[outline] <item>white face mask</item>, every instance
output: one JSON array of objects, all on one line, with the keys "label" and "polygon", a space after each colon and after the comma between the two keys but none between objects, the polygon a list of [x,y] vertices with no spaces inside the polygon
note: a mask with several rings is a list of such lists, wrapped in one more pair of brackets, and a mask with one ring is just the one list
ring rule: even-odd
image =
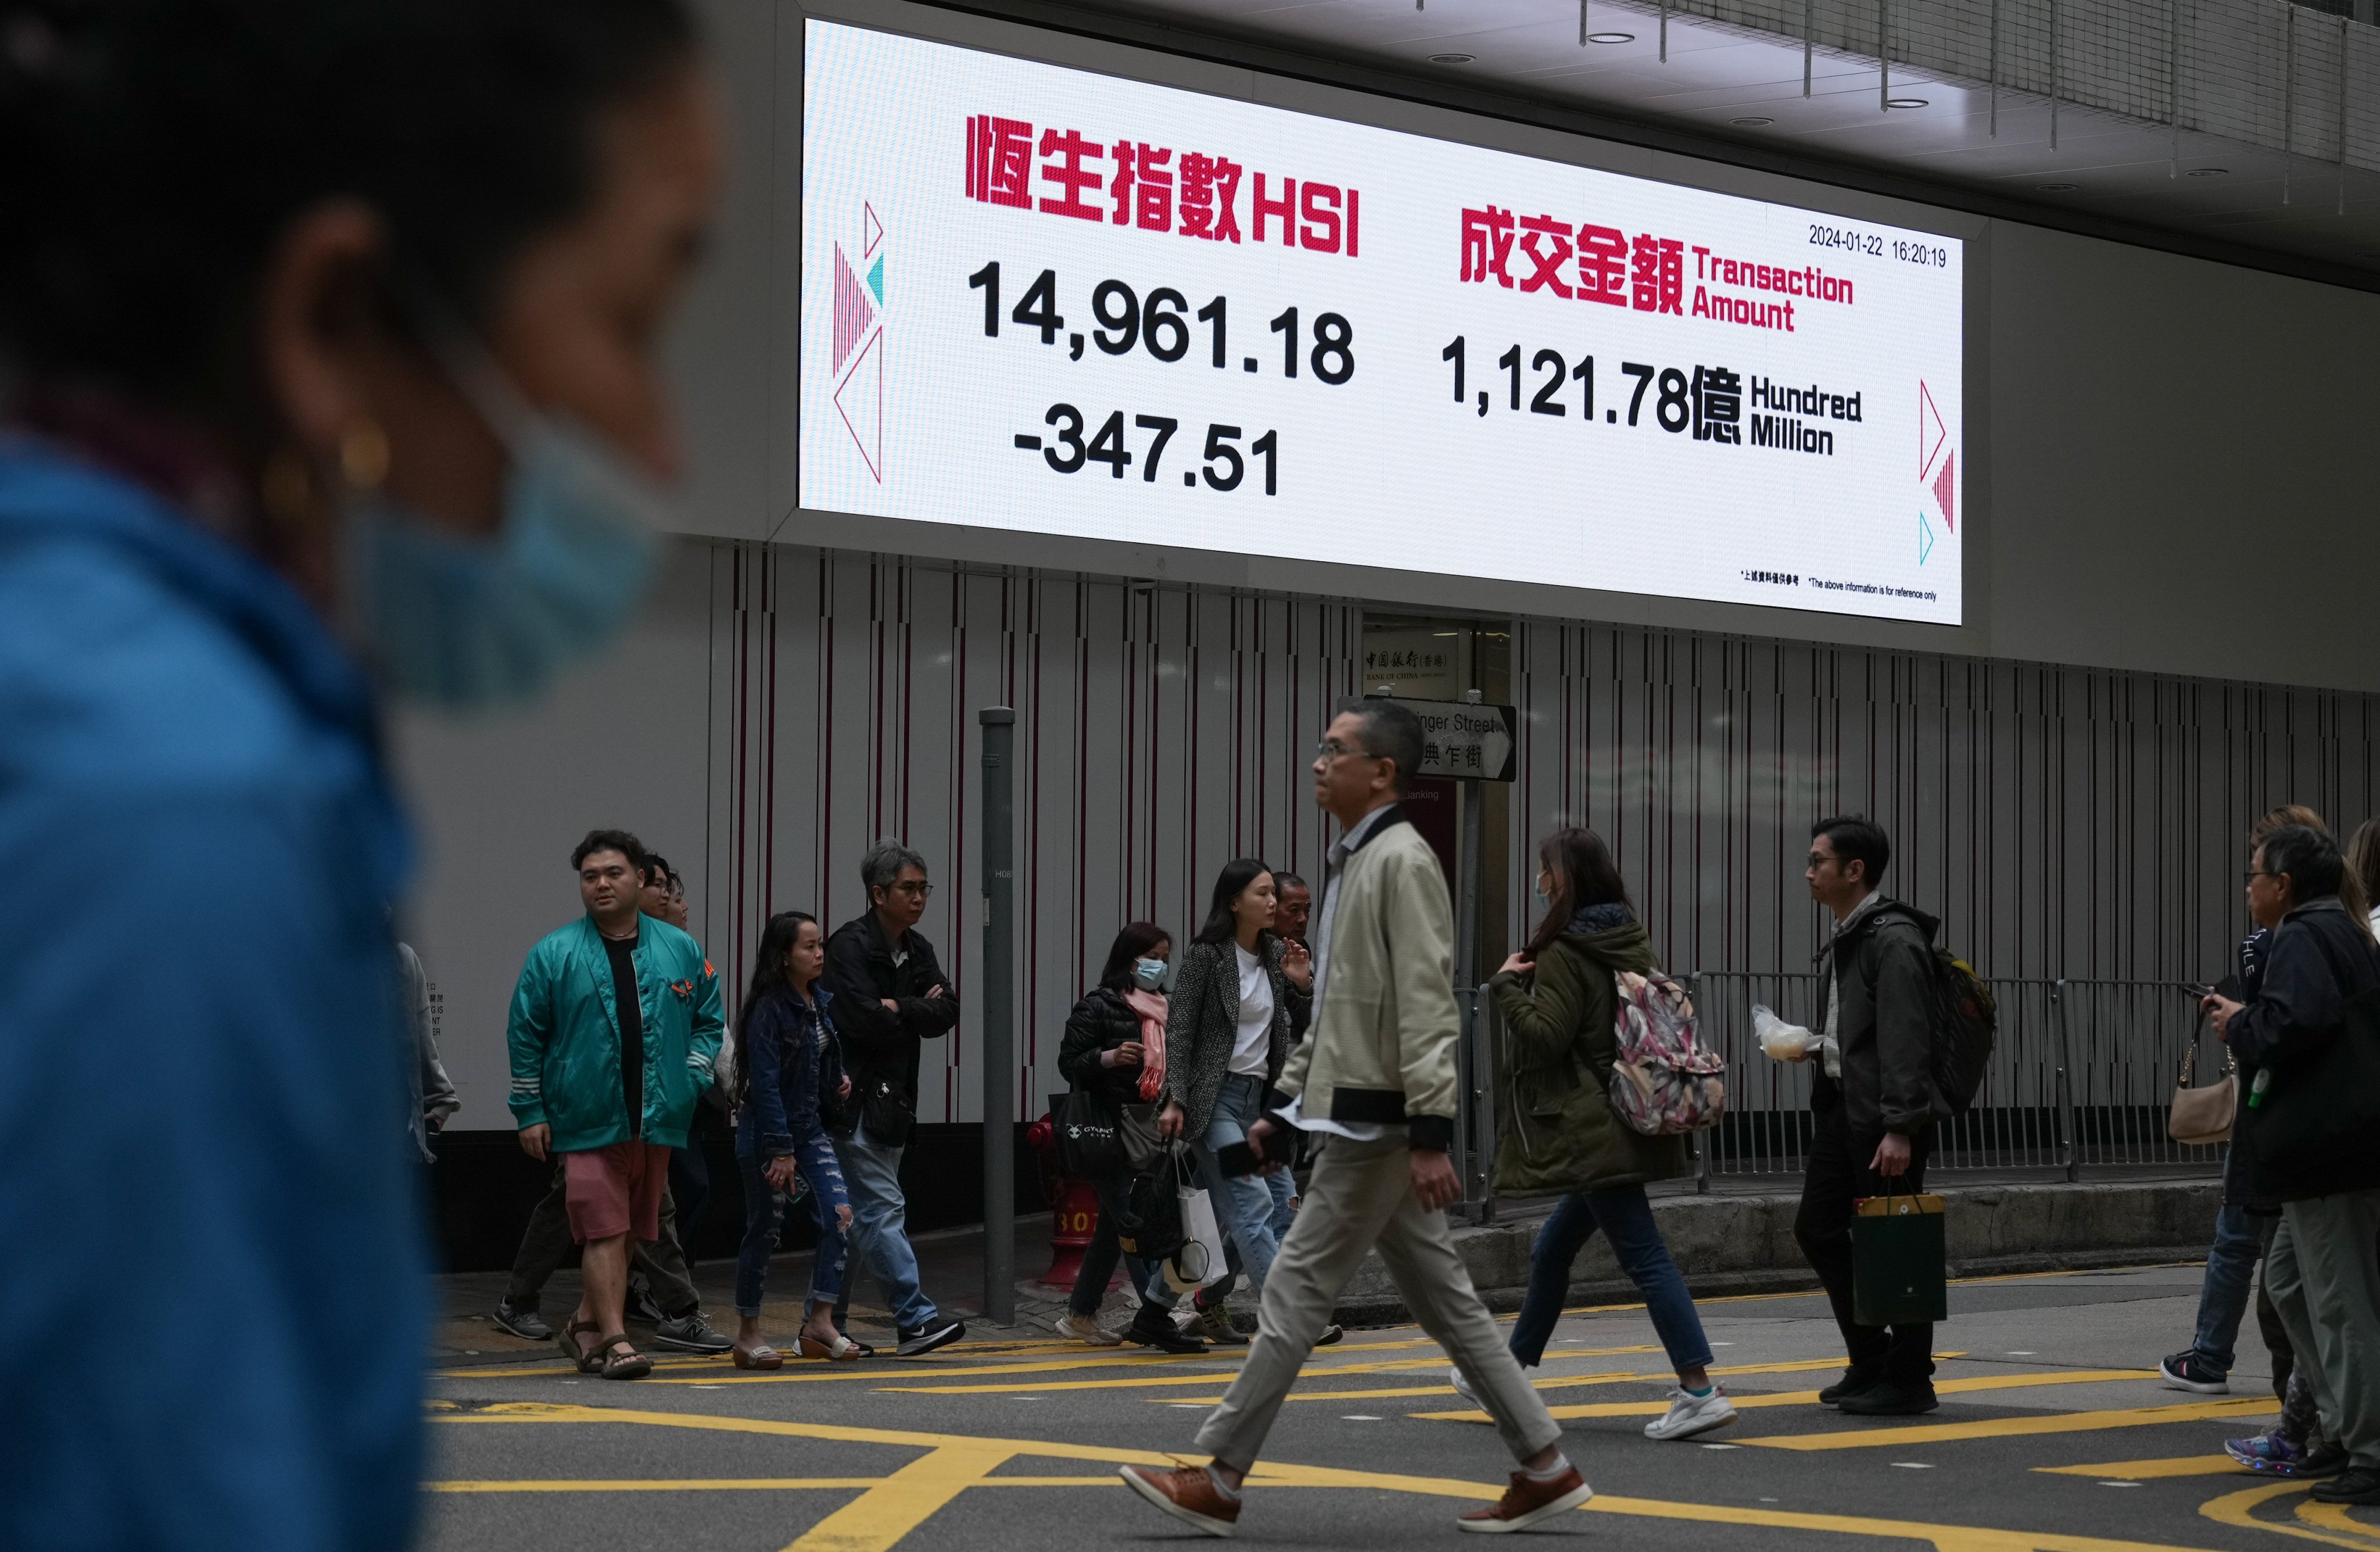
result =
[{"label": "white face mask", "polygon": [[1141,989],[1154,991],[1163,987],[1170,966],[1167,961],[1144,958],[1135,961],[1133,975],[1134,984]]},{"label": "white face mask", "polygon": [[458,534],[377,491],[353,495],[346,503],[344,542],[348,594],[365,651],[383,680],[402,694],[452,709],[473,709],[525,700],[543,689],[565,665],[591,652],[624,629],[644,597],[659,559],[658,514],[664,503],[658,491],[600,438],[569,419],[532,409],[480,346],[449,333],[440,353],[455,381],[504,444],[510,460],[500,527],[487,537]]}]

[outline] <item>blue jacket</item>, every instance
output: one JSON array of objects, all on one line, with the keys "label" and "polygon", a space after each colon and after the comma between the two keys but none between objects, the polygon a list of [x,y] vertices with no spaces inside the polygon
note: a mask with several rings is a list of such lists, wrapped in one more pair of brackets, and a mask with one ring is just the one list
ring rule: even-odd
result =
[{"label": "blue jacket", "polygon": [[[398,1549],[410,1539],[422,1453],[422,1356],[428,1338],[427,1253],[414,1167],[391,1122],[408,1102],[388,908],[408,869],[408,834],[383,777],[371,686],[310,607],[272,571],[135,487],[19,437],[0,435],[0,844],[10,883],[0,894],[0,1326],[18,1343],[0,1408],[0,1547]],[[78,1343],[70,1360],[39,1357],[23,1344],[105,1312],[134,1313],[136,1330]]]},{"label": "blue jacket", "polygon": [[[608,951],[590,915],[551,933],[530,950],[516,987],[507,1027],[511,1073],[510,1107],[520,1128],[549,1123],[552,1148],[560,1152],[589,1150],[629,1140],[615,986]],[[638,981],[642,1055],[642,1115],[635,1135],[652,1145],[683,1148],[697,1101],[710,1086],[724,1028],[716,976],[695,939],[665,922],[644,915],[633,959]]]},{"label": "blue jacket", "polygon": [[735,1134],[738,1156],[766,1159],[795,1155],[798,1145],[826,1129],[820,1114],[844,1078],[840,1041],[830,1009],[834,997],[820,985],[812,986],[814,1002],[806,1004],[787,988],[765,996],[743,1013],[737,1056],[743,1065],[746,1090]]}]

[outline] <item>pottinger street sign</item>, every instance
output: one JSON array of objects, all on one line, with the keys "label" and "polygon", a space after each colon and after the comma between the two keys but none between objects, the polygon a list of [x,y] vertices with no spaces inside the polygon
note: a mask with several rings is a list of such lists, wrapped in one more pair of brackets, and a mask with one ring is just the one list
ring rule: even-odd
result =
[{"label": "pottinger street sign", "polygon": [[1507,782],[1515,781],[1515,707],[1507,705],[1411,699],[1398,696],[1397,703],[1414,711],[1423,722],[1427,741],[1424,759],[1417,775]]}]

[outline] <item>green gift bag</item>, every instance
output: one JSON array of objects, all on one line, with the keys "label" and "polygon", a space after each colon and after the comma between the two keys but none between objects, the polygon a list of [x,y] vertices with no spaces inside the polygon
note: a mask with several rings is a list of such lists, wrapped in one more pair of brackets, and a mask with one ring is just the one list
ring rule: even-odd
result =
[{"label": "green gift bag", "polygon": [[1859,1199],[1852,1225],[1853,1254],[1853,1318],[1859,1325],[1877,1327],[1942,1321],[1948,1318],[1944,1202],[1940,1194],[1890,1194]]}]

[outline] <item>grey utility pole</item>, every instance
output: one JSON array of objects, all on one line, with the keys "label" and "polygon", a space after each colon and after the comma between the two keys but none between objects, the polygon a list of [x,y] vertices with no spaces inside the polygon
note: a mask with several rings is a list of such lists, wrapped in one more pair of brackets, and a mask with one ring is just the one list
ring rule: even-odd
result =
[{"label": "grey utility pole", "polygon": [[1014,1141],[1014,1114],[1013,899],[1014,895],[1014,709],[1004,707],[981,709],[983,952],[979,980],[981,988],[985,1316],[995,1325],[1013,1326],[1015,1316]]}]

